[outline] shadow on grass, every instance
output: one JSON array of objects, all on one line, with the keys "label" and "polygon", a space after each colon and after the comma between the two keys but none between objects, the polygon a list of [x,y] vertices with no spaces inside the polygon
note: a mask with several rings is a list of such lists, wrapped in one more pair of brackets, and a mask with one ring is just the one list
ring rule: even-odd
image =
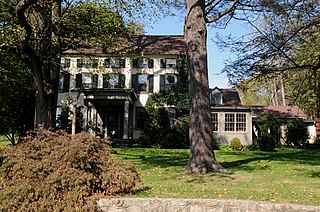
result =
[{"label": "shadow on grass", "polygon": [[[248,171],[249,172],[256,170],[263,170],[272,169],[272,165],[268,165],[268,162],[282,161],[290,163],[295,163],[316,166],[320,166],[320,151],[316,150],[296,149],[281,149],[276,152],[262,152],[258,151],[250,152],[245,152],[221,151],[217,152],[219,157],[217,158],[225,158],[224,162],[220,164],[227,169]],[[175,167],[184,171],[184,168],[187,164],[189,157],[189,150],[178,150],[156,149],[118,149],[112,149],[112,153],[124,159],[128,159],[137,164],[143,169],[148,169],[156,166],[160,168]],[[315,172],[310,176],[315,178],[320,176],[318,172]],[[249,163],[263,161],[263,163],[258,163],[253,166],[248,165]]]}]

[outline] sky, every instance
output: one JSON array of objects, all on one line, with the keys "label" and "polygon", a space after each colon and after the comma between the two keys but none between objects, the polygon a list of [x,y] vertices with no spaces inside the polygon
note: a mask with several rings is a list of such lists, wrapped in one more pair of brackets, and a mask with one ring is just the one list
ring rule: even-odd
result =
[{"label": "sky", "polygon": [[[246,27],[242,23],[236,22],[230,22],[228,26],[224,29],[215,29],[211,27],[208,27],[208,38],[207,42],[208,58],[209,85],[210,88],[218,87],[221,88],[226,88],[231,87],[228,83],[228,79],[225,74],[222,74],[221,71],[223,69],[225,60],[235,58],[235,55],[227,51],[222,51],[218,49],[218,48],[212,39],[215,39],[216,32],[220,34],[218,35],[226,36],[230,34],[233,36],[240,36],[246,33]],[[145,27],[146,34],[151,35],[183,35],[183,31],[184,19],[181,17],[165,17],[167,18],[160,19],[155,23]]]}]

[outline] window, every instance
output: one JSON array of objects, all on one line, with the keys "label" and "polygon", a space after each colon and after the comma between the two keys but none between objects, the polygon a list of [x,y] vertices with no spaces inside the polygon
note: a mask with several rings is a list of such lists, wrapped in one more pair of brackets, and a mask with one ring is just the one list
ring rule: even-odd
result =
[{"label": "window", "polygon": [[148,115],[144,107],[136,107],[136,118],[135,127],[138,129],[143,129],[145,127],[145,123],[147,119]]},{"label": "window", "polygon": [[125,75],[123,74],[106,74],[104,75],[103,76],[103,88],[124,88],[125,86]]},{"label": "window", "polygon": [[175,91],[177,87],[177,76],[173,74],[169,74],[165,75],[160,75],[160,92],[166,92]]},{"label": "window", "polygon": [[146,74],[139,74],[138,77],[138,91],[145,91],[146,93],[147,89],[148,79],[148,75]]},{"label": "window", "polygon": [[76,88],[88,89],[92,89],[97,88],[98,76],[97,74],[85,73],[81,74],[76,74]]},{"label": "window", "polygon": [[63,58],[61,60],[61,67],[64,68],[69,68],[71,63],[71,59]]},{"label": "window", "polygon": [[103,67],[104,66],[106,68],[125,68],[125,59],[113,58],[108,58],[104,59]]},{"label": "window", "polygon": [[77,59],[77,68],[98,68],[99,60],[97,59],[87,59],[79,58],[81,59]]},{"label": "window", "polygon": [[216,90],[212,92],[211,95],[211,104],[215,104],[214,105],[218,104],[222,104],[222,93],[219,91]]},{"label": "window", "polygon": [[211,113],[211,118],[212,130],[216,132],[218,131],[218,113]]},{"label": "window", "polygon": [[131,86],[135,91],[139,93],[140,92],[144,93],[145,92],[149,93],[153,93],[153,91],[154,75],[143,74],[139,73],[141,74],[132,74],[131,81]]},{"label": "window", "polygon": [[177,59],[173,59],[167,58],[165,59],[161,59],[160,62],[160,68],[177,68],[180,63],[179,63]]},{"label": "window", "polygon": [[239,131],[245,132],[246,130],[246,114],[236,114],[236,130]]},{"label": "window", "polygon": [[225,116],[225,131],[229,131],[231,132],[235,131],[240,132],[245,132],[246,130],[246,114],[244,113],[226,113]]},{"label": "window", "polygon": [[133,60],[133,68],[153,68],[154,66],[154,61],[153,59],[141,58],[137,58]]}]

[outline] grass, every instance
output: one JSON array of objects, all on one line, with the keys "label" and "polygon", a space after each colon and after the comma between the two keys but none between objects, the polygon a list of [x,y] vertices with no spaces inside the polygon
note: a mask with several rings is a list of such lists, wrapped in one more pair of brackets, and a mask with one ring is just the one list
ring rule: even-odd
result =
[{"label": "grass", "polygon": [[184,168],[188,161],[189,154],[189,150],[144,149],[140,148],[112,148],[112,154],[120,158],[127,160],[131,160],[138,168],[141,180],[135,193],[131,197],[152,197],[175,198],[192,198],[239,199],[269,201],[283,203],[313,205],[320,206],[320,150],[289,149],[280,149],[276,152],[258,152],[260,151],[249,152],[215,151],[217,160],[226,168],[231,172],[229,173],[223,173],[210,174],[199,176],[191,176],[185,173]]},{"label": "grass", "polygon": [[11,142],[4,136],[0,135],[0,152],[2,148],[3,149],[4,149],[11,146]]}]

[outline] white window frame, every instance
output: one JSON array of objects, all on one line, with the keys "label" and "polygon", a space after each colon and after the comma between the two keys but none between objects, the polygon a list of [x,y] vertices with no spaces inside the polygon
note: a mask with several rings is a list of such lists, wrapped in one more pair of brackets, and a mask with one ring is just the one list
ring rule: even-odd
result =
[{"label": "white window frame", "polygon": [[247,114],[245,113],[225,113],[224,115],[225,119],[225,123],[224,126],[225,132],[247,132]]}]

